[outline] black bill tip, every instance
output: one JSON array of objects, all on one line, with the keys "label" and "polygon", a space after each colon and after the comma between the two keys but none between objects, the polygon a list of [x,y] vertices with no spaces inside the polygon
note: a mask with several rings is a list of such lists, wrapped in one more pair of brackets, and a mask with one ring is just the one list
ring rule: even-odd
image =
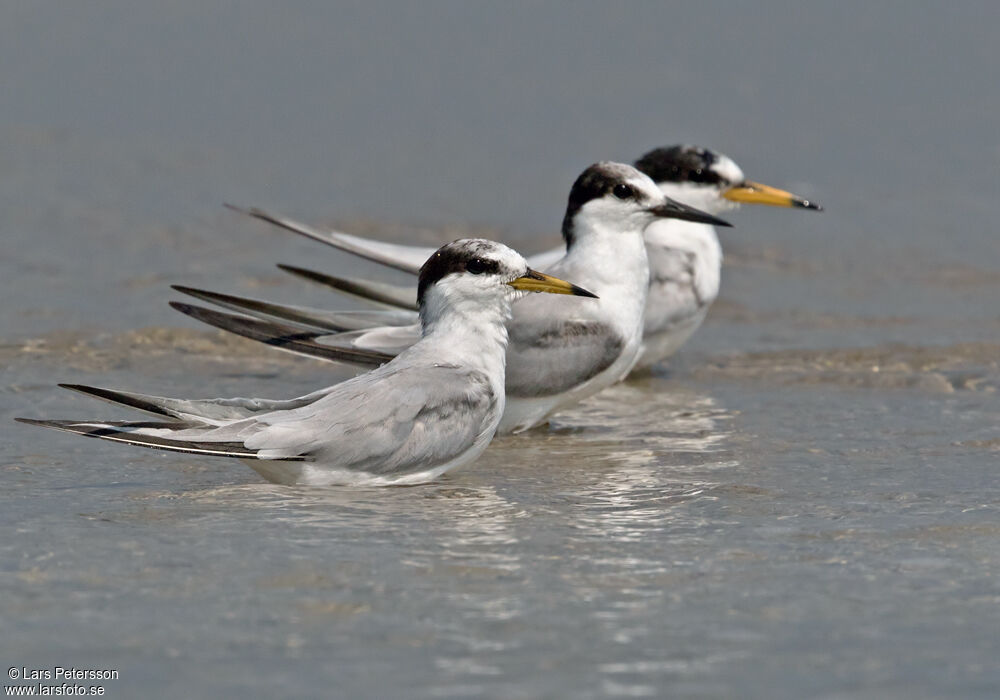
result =
[{"label": "black bill tip", "polygon": [[675,200],[669,199],[665,204],[650,209],[651,213],[659,217],[666,218],[670,218],[707,224],[724,227],[732,227],[731,223],[700,210],[681,203]]},{"label": "black bill tip", "polygon": [[797,199],[793,201],[793,207],[817,211],[824,211],[824,208],[819,203],[805,199]]}]

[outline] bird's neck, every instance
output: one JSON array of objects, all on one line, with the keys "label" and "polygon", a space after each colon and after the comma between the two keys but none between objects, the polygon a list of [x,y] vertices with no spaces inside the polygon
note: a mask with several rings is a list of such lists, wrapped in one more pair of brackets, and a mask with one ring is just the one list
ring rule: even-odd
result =
[{"label": "bird's neck", "polygon": [[[652,274],[656,277],[663,256],[672,257],[677,250],[691,255],[697,284],[703,288],[700,293],[715,296],[718,292],[720,272],[722,261],[722,251],[716,231],[711,225],[674,219],[661,219],[650,225],[644,234],[648,249]],[[718,188],[692,183],[661,182],[657,185],[666,196],[709,213],[717,215],[737,209],[739,204],[722,198]]]},{"label": "bird's neck", "polygon": [[665,284],[672,289],[677,281],[678,261],[683,259],[699,298],[708,302],[715,299],[719,292],[723,252],[713,226],[705,224],[672,220],[661,220],[654,223],[644,232],[651,275],[654,286]]},{"label": "bird's neck", "polygon": [[641,329],[648,290],[650,272],[646,249],[641,231],[605,230],[595,225],[587,229],[580,228],[568,247],[566,256],[548,270],[556,276],[571,280],[597,295],[598,299],[575,305],[572,312],[575,317],[590,318],[617,330],[623,337],[632,338]]},{"label": "bird's neck", "polygon": [[423,339],[430,349],[435,362],[457,364],[481,370],[493,377],[498,371],[502,385],[508,336],[506,324],[510,317],[510,308],[508,303],[487,305],[455,295],[431,294],[426,298],[420,313]]},{"label": "bird's neck", "polygon": [[573,280],[603,298],[613,289],[620,289],[627,294],[633,294],[639,290],[644,290],[648,282],[649,269],[645,246],[641,229],[624,230],[598,222],[578,221],[564,258],[551,269],[556,275]]}]

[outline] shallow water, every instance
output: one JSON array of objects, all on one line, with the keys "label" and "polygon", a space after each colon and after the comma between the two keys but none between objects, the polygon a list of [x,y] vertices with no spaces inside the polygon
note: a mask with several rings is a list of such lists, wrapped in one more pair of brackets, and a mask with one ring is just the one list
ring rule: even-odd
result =
[{"label": "shallow water", "polygon": [[[9,666],[117,668],[121,678],[105,683],[109,697],[504,697],[995,698],[1000,690],[1000,397],[1000,252],[995,221],[1000,148],[995,131],[998,11],[988,4],[936,9],[902,4],[807,11],[773,3],[760,10],[632,6],[644,22],[616,7],[551,4],[524,17],[489,8],[353,6],[255,10],[237,18],[197,2],[135,10],[100,1],[82,8],[23,6],[0,22],[0,69],[10,97],[0,118],[0,220],[5,303],[0,310],[0,523],[0,656]],[[703,328],[669,367],[614,388],[529,434],[498,439],[477,464],[422,487],[300,490],[267,485],[242,464],[133,449],[14,425],[13,416],[127,416],[126,412],[53,388],[60,380],[175,395],[298,395],[347,376],[346,372],[204,330],[166,307],[170,282],[318,306],[350,303],[281,274],[273,262],[393,276],[219,209],[220,201],[256,204],[394,240],[442,241],[472,233],[504,238],[531,252],[554,242],[564,196],[576,171],[597,157],[633,158],[649,147],[680,140],[701,141],[735,156],[749,176],[823,201],[825,214],[743,209],[725,234],[724,294]]]}]

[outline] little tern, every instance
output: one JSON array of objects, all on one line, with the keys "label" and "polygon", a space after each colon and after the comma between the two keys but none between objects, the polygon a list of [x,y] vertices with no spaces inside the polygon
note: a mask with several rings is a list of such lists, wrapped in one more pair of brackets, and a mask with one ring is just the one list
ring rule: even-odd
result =
[{"label": "little tern", "polygon": [[421,268],[418,292],[422,337],[389,362],[363,375],[292,400],[234,399],[182,400],[75,385],[60,386],[157,415],[168,420],[138,422],[16,419],[23,422],[91,437],[173,451],[241,458],[267,480],[288,485],[377,484],[410,484],[424,482],[476,460],[492,439],[504,410],[505,352],[511,301],[532,291],[593,297],[592,293],[554,277],[531,270],[522,256],[504,245],[476,238],[452,242],[435,252]]},{"label": "little tern", "polygon": [[[624,378],[639,356],[649,271],[642,231],[660,217],[727,225],[724,221],[666,198],[652,180],[631,166],[603,161],[589,167],[577,178],[570,192],[562,228],[566,252],[545,271],[553,275],[570,277],[599,296],[597,301],[568,308],[546,303],[538,296],[514,303],[507,354],[507,408],[497,432],[520,432],[545,422],[552,413],[579,401]],[[178,309],[214,325],[285,349],[326,359],[376,365],[380,354],[395,355],[419,337],[419,326],[387,325],[345,333],[329,333],[335,318],[327,315],[326,323],[312,324],[309,312],[274,313],[260,302],[240,305],[238,298],[178,286],[178,290],[257,318],[251,319],[184,305]],[[290,228],[298,224],[256,210],[253,215]],[[290,322],[291,326],[269,321],[268,317]]]},{"label": "little tern", "polygon": [[[722,261],[721,246],[712,223],[662,217],[647,227],[644,233],[650,272],[648,296],[646,303],[642,348],[636,369],[647,369],[676,352],[701,324],[719,293]],[[776,188],[747,180],[741,168],[728,156],[699,146],[678,145],[651,150],[634,163],[635,167],[652,178],[667,197],[716,216],[737,208],[741,204],[756,204],[821,211],[822,207],[817,203]],[[330,331],[356,330],[366,325],[404,325],[415,321],[415,313],[403,311],[414,308],[414,288],[334,276],[282,264],[283,270],[383,306],[400,309],[392,313],[371,312],[368,316],[303,309],[295,309],[299,323],[311,318]],[[423,247],[386,243],[338,232],[326,232],[257,210],[249,214],[352,253],[407,272],[415,272],[430,250]],[[544,270],[565,255],[565,248],[556,248],[527,258],[532,266]],[[212,300],[220,305],[263,314],[257,301],[229,297]],[[266,314],[285,319],[292,307],[271,306]]]},{"label": "little tern", "polygon": [[[676,352],[700,326],[719,293],[723,252],[716,233],[711,225],[693,222],[658,221],[646,229],[645,238],[650,264],[650,279],[643,335],[643,345],[636,369],[647,369]],[[779,189],[747,180],[739,166],[727,156],[696,146],[675,146],[651,150],[636,162],[636,166],[652,178],[667,196],[715,214],[720,214],[735,209],[742,203],[823,210],[818,204]]]}]

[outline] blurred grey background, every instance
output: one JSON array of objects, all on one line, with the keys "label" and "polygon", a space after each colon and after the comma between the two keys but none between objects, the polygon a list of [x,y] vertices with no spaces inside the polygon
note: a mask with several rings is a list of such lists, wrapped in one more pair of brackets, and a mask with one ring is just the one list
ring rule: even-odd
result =
[{"label": "blurred grey background", "polygon": [[[798,255],[882,267],[980,262],[996,268],[1000,255],[994,215],[1000,147],[996,3],[849,2],[806,7],[799,3],[578,3],[349,2],[227,3],[178,0],[147,5],[99,0],[86,3],[4,3],[0,25],[0,220],[6,244],[1,267],[9,300],[42,313],[37,299],[60,292],[83,323],[118,326],[79,298],[96,290],[52,277],[104,278],[184,271],[220,258],[218,270],[258,264],[223,246],[173,255],[156,235],[169,227],[225,238],[232,248],[261,245],[260,228],[239,227],[219,207],[223,201],[266,206],[312,221],[374,220],[383,224],[483,226],[530,250],[536,234],[557,231],[569,186],[581,168],[598,159],[632,160],[651,147],[678,142],[705,144],[733,156],[750,177],[818,198],[829,211],[820,217],[741,211],[727,244],[784,247]],[[6,307],[0,314],[3,332],[51,329]],[[313,255],[286,236],[277,251]],[[23,276],[24,269],[46,271],[46,284]],[[332,267],[338,256],[321,251]]]}]

